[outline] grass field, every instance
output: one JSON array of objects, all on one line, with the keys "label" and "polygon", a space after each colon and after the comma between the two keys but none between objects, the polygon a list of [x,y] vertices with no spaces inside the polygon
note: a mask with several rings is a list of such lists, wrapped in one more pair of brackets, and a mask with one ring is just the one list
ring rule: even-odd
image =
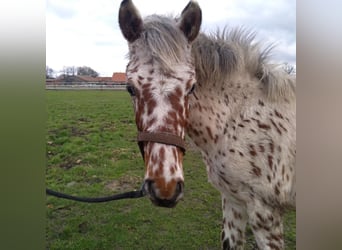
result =
[{"label": "grass field", "polygon": [[[108,203],[88,204],[48,197],[46,204],[47,214],[46,249],[165,249],[220,249],[221,213],[220,194],[208,183],[205,168],[198,152],[190,148],[187,152],[184,162],[185,192],[183,200],[173,209],[156,207],[146,198],[134,200],[122,200]],[[140,188],[144,174],[143,162],[136,142],[136,129],[132,107],[128,93],[121,91],[86,91],[46,91],[46,98],[48,118],[47,122],[46,149],[47,156],[46,181],[47,187],[71,194],[83,196],[103,196]],[[289,212],[285,219],[285,233],[286,249],[295,249],[295,212]],[[247,230],[248,240],[247,249],[253,249],[254,243],[250,230]]]}]

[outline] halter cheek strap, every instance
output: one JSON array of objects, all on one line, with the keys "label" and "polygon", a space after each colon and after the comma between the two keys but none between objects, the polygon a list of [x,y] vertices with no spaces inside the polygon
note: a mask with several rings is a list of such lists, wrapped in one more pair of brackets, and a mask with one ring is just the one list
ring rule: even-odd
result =
[{"label": "halter cheek strap", "polygon": [[185,155],[186,148],[185,141],[179,136],[170,133],[162,132],[143,132],[139,131],[138,134],[137,139],[140,150],[143,158],[144,158],[144,150],[143,143],[146,142],[155,142],[179,147],[183,152]]}]

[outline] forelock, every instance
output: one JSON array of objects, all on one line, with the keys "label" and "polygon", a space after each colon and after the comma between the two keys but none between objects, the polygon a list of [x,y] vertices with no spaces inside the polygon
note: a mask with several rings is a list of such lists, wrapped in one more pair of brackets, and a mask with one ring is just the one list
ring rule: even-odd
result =
[{"label": "forelock", "polygon": [[165,72],[168,73],[172,72],[174,65],[179,63],[188,61],[191,56],[189,51],[187,51],[187,47],[188,43],[185,37],[177,25],[177,21],[171,17],[153,15],[145,18],[144,20],[143,31],[139,39],[137,39],[135,43],[140,44],[140,49],[144,49],[144,53],[151,59],[155,61],[160,65],[160,69]]}]

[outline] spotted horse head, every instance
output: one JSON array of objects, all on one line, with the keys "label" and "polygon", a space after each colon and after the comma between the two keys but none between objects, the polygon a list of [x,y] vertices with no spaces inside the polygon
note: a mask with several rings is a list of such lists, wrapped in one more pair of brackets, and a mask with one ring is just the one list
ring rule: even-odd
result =
[{"label": "spotted horse head", "polygon": [[196,79],[191,52],[191,45],[199,33],[201,22],[201,10],[196,2],[190,1],[178,18],[153,15],[142,19],[139,13],[131,0],[123,0],[119,12],[119,24],[123,35],[128,42],[129,52],[129,61],[126,71],[128,81],[127,89],[132,97],[138,134],[139,145],[144,159],[145,169],[144,190],[155,205],[166,207],[174,207],[183,196],[184,184],[183,165],[182,165],[185,148],[184,141],[189,109],[188,98],[194,89]]}]

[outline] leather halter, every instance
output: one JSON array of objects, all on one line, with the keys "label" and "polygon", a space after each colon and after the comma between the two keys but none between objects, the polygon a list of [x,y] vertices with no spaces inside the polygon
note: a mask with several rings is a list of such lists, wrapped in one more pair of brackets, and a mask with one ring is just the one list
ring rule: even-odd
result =
[{"label": "leather halter", "polygon": [[137,139],[141,154],[144,160],[144,145],[143,147],[144,142],[155,142],[170,145],[176,146],[180,148],[182,150],[183,154],[185,154],[186,148],[185,141],[180,136],[169,133],[163,132],[145,132],[139,131],[138,134]]}]

